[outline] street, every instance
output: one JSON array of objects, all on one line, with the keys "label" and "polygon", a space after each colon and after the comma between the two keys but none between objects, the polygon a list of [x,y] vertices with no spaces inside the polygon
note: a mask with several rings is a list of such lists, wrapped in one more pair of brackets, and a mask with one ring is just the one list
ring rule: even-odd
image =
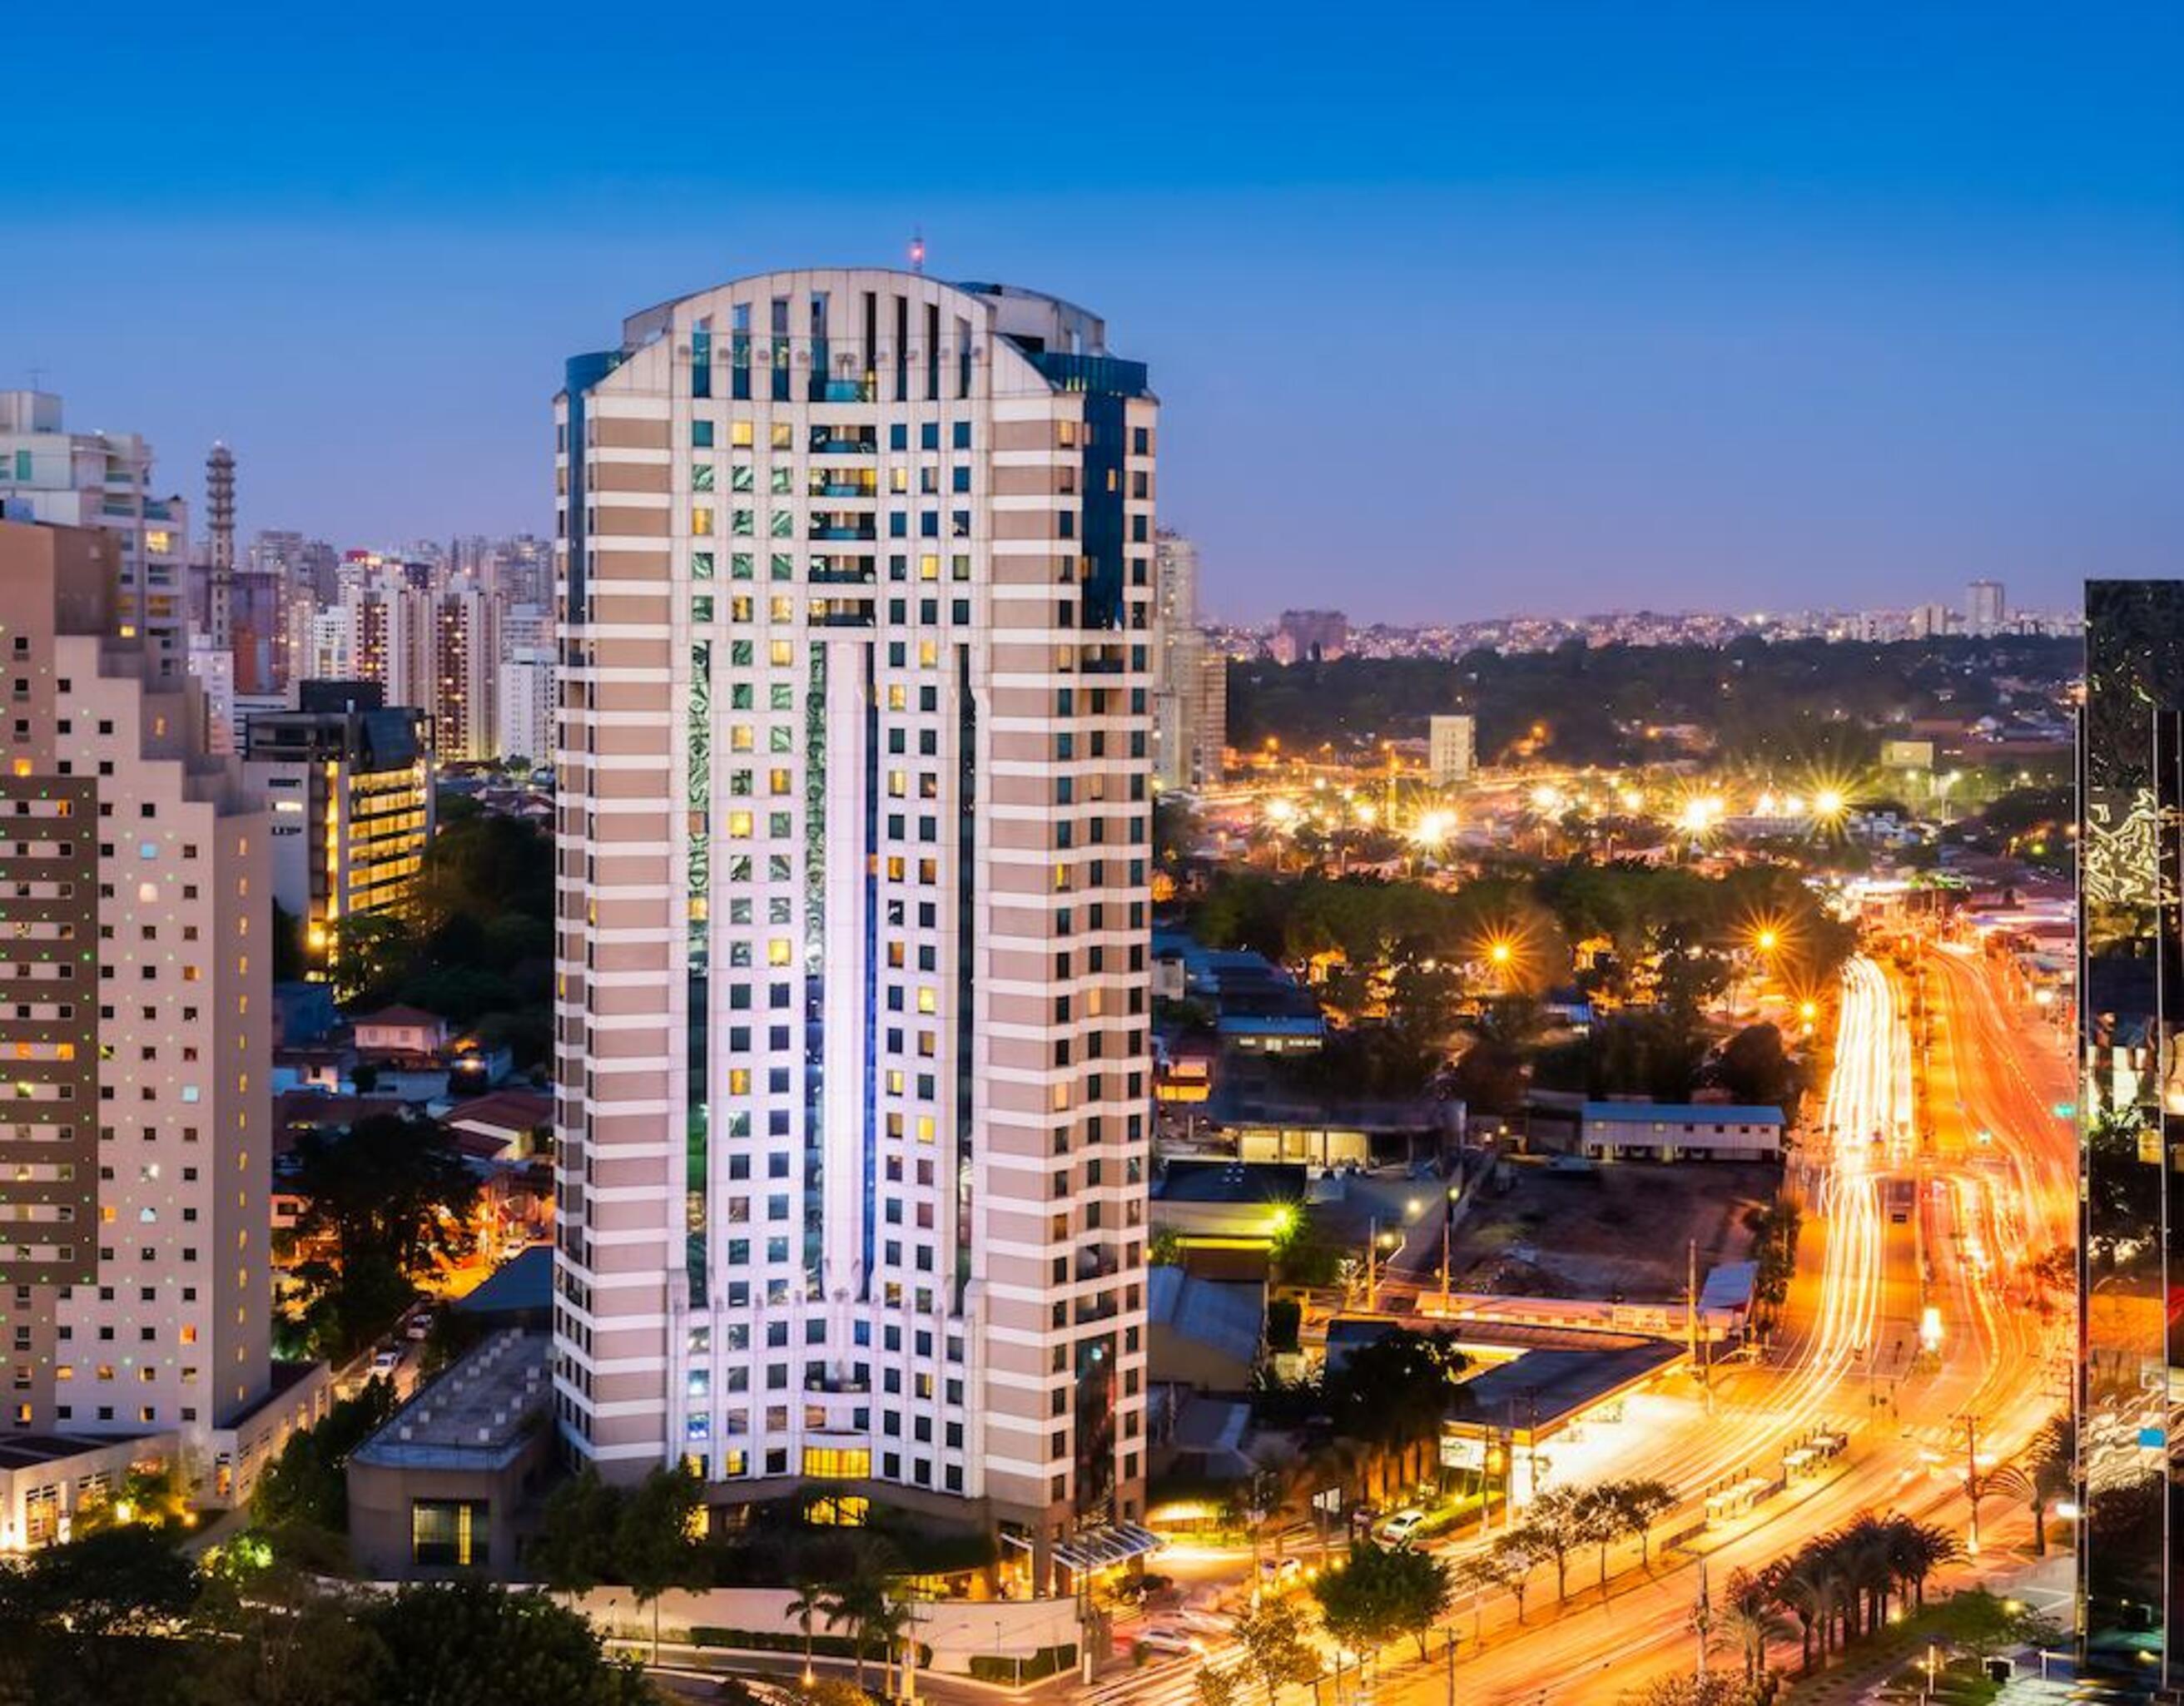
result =
[{"label": "street", "polygon": [[[1989,967],[1975,956],[1947,948],[1923,951],[1911,978],[1864,956],[1846,967],[1832,1077],[1791,1175],[1805,1213],[1797,1265],[1781,1328],[1759,1362],[1714,1369],[1709,1401],[1693,1376],[1672,1376],[1665,1392],[1633,1399],[1622,1422],[1592,1427],[1582,1480],[1638,1472],[1669,1481],[1684,1502],[1658,1530],[1670,1536],[1695,1526],[1708,1491],[1751,1479],[1780,1488],[1639,1568],[1635,1546],[1613,1553],[1605,1602],[1588,1560],[1572,1564],[1568,1603],[1556,1607],[1552,1569],[1535,1575],[1520,1625],[1513,1597],[1460,1602],[1453,1668],[1437,1631],[1426,1664],[1407,1643],[1373,1692],[1381,1702],[1599,1703],[1698,1657],[1691,1621],[1704,1559],[1711,1593],[1739,1566],[1755,1570],[1863,1512],[1899,1510],[1971,1536],[1967,1464],[1989,1469],[2016,1455],[2065,1398],[2066,1318],[2043,1304],[2026,1265],[2069,1236],[2075,1186],[2072,1128],[2053,1111],[2069,1095],[2070,1069],[2051,1029],[2001,992]],[[2030,1529],[2025,1511],[1991,1496],[1980,1508],[1981,1547],[1967,1573],[2014,1556]],[[1190,1694],[1194,1665],[1181,1662],[1101,1685],[1100,1698],[1177,1706]],[[1821,1429],[1847,1432],[1848,1448],[1809,1479],[1786,1477],[1783,1455]],[[1444,1550],[1451,1560],[1488,1542],[1475,1535]]]}]

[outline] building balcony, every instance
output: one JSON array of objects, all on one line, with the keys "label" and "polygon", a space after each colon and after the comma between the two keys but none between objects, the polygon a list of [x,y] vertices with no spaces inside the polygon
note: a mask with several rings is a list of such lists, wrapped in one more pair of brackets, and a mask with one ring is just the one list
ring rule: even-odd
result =
[{"label": "building balcony", "polygon": [[878,443],[876,438],[839,436],[824,428],[815,428],[808,446],[810,454],[816,456],[854,455],[873,455],[878,454]]}]

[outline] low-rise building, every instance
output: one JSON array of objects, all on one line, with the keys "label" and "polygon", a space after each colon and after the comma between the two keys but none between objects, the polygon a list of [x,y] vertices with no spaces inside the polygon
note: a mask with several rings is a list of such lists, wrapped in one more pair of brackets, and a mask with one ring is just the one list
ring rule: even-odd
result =
[{"label": "low-rise building", "polygon": [[436,1579],[465,1575],[508,1575],[516,1564],[520,1524],[549,1469],[552,1455],[550,1335],[513,1330],[495,1333],[431,1382],[352,1453],[347,1469],[350,1549],[361,1572],[378,1580]]},{"label": "low-rise building", "polygon": [[1666,1104],[1643,1102],[1587,1101],[1581,1111],[1580,1144],[1583,1154],[1596,1160],[1675,1160],[1773,1161],[1782,1156],[1785,1120],[1780,1107],[1724,1104]]}]

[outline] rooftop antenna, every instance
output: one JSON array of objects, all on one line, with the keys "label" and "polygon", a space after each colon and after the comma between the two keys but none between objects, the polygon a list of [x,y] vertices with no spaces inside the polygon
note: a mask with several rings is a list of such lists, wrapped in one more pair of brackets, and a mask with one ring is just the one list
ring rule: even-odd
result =
[{"label": "rooftop antenna", "polygon": [[926,246],[921,226],[915,227],[909,248],[909,258],[912,272],[922,276],[926,256]]}]

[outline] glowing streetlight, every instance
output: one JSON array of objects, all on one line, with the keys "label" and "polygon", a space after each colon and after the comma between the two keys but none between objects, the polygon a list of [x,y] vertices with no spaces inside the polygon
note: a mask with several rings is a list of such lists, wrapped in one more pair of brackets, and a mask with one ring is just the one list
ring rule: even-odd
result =
[{"label": "glowing streetlight", "polygon": [[1761,954],[1772,954],[1780,945],[1779,933],[1774,928],[1763,926],[1756,931],[1752,939],[1753,946]]},{"label": "glowing streetlight", "polygon": [[1498,967],[1507,967],[1513,959],[1513,948],[1508,941],[1497,939],[1489,945],[1488,952],[1489,959]]},{"label": "glowing streetlight", "polygon": [[1831,819],[1841,815],[1847,803],[1841,789],[1824,786],[1814,793],[1812,804],[1814,817],[1824,820]]}]

